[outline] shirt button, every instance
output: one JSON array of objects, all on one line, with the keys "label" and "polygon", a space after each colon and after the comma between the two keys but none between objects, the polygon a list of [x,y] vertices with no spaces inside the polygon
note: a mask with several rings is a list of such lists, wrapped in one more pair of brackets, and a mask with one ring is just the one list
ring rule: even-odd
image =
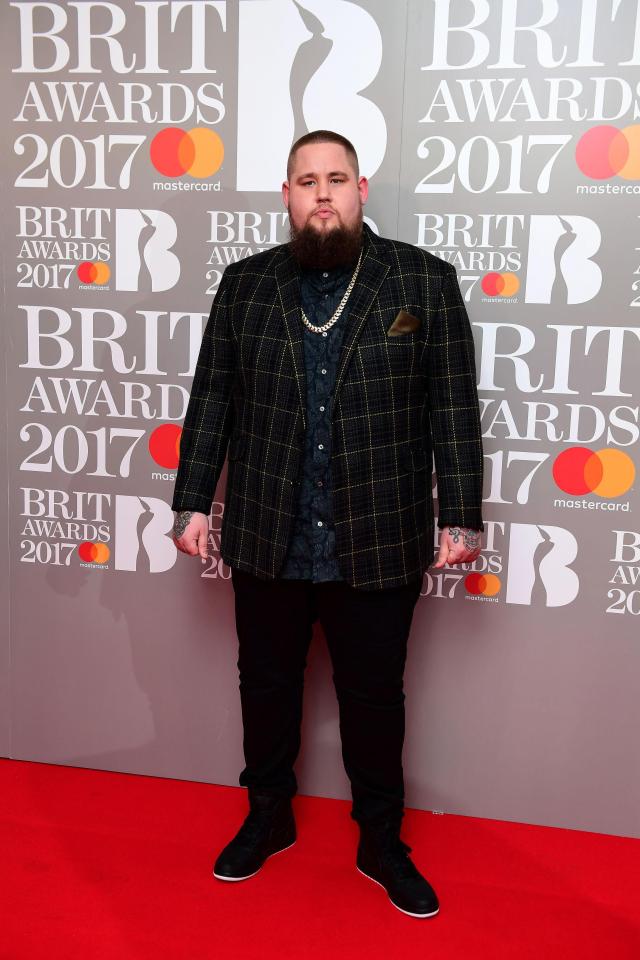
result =
[{"label": "shirt button", "polygon": [[320,526],[324,525],[323,524],[322,521],[317,521],[317,525]]},{"label": "shirt button", "polygon": [[329,272],[323,272],[323,277],[326,278],[327,278],[329,274],[327,273]]},{"label": "shirt button", "polygon": [[322,371],[321,369],[322,374],[326,374],[327,370],[323,368]]},{"label": "shirt button", "polygon": [[323,482],[321,479],[317,481],[317,485],[318,487],[322,487],[323,486]]},{"label": "shirt button", "polygon": [[325,337],[327,337],[327,335],[328,335],[326,331],[325,331],[321,334]]},{"label": "shirt button", "polygon": [[318,444],[318,448],[320,449],[324,449],[323,444]]},{"label": "shirt button", "polygon": [[324,412],[325,408],[324,406],[321,406],[319,407],[320,411]]}]

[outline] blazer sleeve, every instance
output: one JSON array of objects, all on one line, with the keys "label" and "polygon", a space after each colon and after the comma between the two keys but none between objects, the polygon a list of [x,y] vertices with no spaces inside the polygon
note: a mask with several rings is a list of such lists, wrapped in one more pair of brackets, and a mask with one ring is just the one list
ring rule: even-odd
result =
[{"label": "blazer sleeve", "polygon": [[479,407],[476,383],[475,350],[472,330],[459,286],[455,267],[447,265],[427,343],[426,371],[430,422],[437,480],[438,502],[438,528],[456,525],[484,531],[482,517],[483,457]]},{"label": "blazer sleeve", "polygon": [[179,464],[175,483],[172,509],[176,511],[190,510],[208,514],[225,458],[232,427],[233,411],[231,400],[236,368],[236,361],[230,322],[228,302],[230,280],[228,268],[223,276],[213,301],[200,348],[180,441]]}]

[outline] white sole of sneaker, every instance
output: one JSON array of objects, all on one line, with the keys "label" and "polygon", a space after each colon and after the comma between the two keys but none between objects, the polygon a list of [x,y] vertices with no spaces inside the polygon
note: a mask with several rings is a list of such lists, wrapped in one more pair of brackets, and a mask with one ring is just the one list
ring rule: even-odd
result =
[{"label": "white sole of sneaker", "polygon": [[437,915],[439,911],[439,907],[434,911],[427,913],[415,913],[405,910],[397,905],[391,898],[383,884],[382,884],[369,875],[365,873],[356,865],[356,869],[363,875],[382,888],[386,892],[389,899],[393,906],[400,911],[410,916],[418,918],[428,918]]},{"label": "white sole of sneaker", "polygon": [[255,875],[259,872],[266,861],[272,857],[288,849],[296,843],[296,839],[292,843],[283,848],[268,855],[260,868],[252,873],[241,877],[231,877],[217,874],[214,868],[213,876],[221,880],[231,882],[235,882],[247,879]]}]

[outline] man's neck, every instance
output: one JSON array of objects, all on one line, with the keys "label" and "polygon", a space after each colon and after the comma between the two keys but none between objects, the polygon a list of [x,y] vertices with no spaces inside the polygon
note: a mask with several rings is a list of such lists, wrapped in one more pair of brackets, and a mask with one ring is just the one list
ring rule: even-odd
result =
[{"label": "man's neck", "polygon": [[326,273],[330,276],[336,276],[344,272],[350,271],[353,272],[357,262],[357,256],[355,259],[347,263],[346,262],[332,267],[321,267],[313,266],[301,267],[302,274],[319,275]]}]

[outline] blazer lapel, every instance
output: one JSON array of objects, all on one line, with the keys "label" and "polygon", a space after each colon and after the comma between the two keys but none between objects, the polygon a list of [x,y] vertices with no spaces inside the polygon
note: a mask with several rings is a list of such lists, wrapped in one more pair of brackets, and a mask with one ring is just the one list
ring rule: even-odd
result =
[{"label": "blazer lapel", "polygon": [[303,327],[300,312],[301,307],[300,292],[300,275],[295,260],[286,246],[283,251],[284,255],[275,270],[276,281],[282,308],[285,328],[292,355],[304,427],[306,430],[306,378],[304,356]]},{"label": "blazer lapel", "polygon": [[356,342],[363,328],[377,293],[389,270],[389,266],[380,258],[378,246],[375,241],[375,233],[364,223],[364,240],[365,246],[360,271],[350,297],[340,357],[334,391],[334,401],[342,382]]}]

